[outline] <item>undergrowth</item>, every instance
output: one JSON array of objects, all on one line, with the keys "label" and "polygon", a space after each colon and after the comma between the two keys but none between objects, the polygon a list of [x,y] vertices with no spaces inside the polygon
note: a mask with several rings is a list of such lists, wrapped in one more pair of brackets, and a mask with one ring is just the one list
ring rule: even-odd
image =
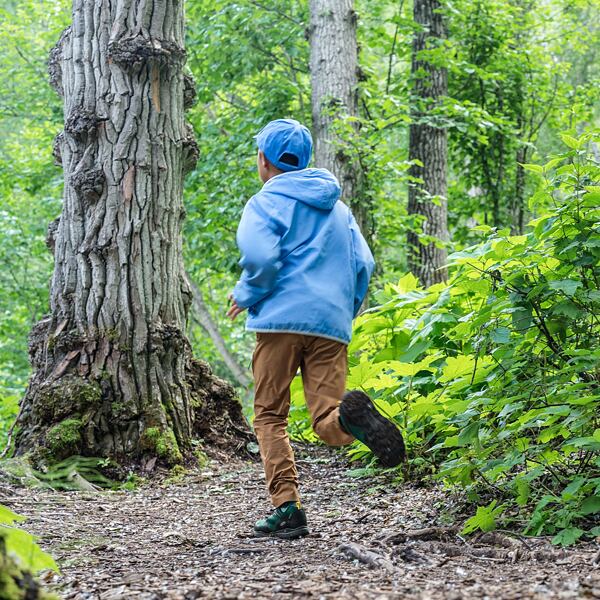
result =
[{"label": "undergrowth", "polygon": [[[347,386],[368,392],[381,412],[394,419],[404,432],[409,454],[408,474],[413,478],[433,477],[448,484],[463,486],[475,512],[466,524],[464,532],[511,527],[532,535],[553,535],[553,542],[567,546],[580,538],[600,535],[600,243],[600,168],[591,151],[592,135],[577,138],[562,136],[569,149],[543,166],[526,165],[540,177],[540,187],[530,200],[530,212],[542,215],[530,222],[526,235],[512,236],[510,231],[478,226],[485,240],[450,257],[451,279],[423,290],[411,274],[388,286],[377,296],[380,305],[359,316],[348,352],[352,361]],[[355,442],[348,453],[354,458],[372,458],[367,447]],[[292,431],[298,438],[299,423],[293,418]],[[303,436],[311,439],[312,432],[305,426]]]}]

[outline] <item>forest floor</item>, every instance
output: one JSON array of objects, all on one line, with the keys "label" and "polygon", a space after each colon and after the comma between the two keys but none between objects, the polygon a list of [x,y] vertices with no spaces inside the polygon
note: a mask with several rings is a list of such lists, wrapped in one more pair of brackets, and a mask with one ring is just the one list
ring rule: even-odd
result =
[{"label": "forest floor", "polygon": [[[600,598],[600,571],[597,545],[589,543],[565,551],[551,546],[546,538],[527,538],[497,533],[464,539],[444,526],[458,499],[439,489],[395,484],[387,474],[358,478],[349,476],[347,459],[327,448],[296,447],[303,497],[312,535],[296,541],[251,538],[252,524],[270,511],[260,463],[237,460],[224,463],[213,459],[205,469],[187,474],[179,483],[144,485],[131,492],[58,492],[14,487],[0,502],[29,518],[25,526],[59,562],[61,575],[48,575],[44,582],[64,598],[81,600],[226,598],[231,599],[270,598],[382,599],[393,598],[445,599],[498,598]],[[375,564],[369,565],[355,557],[356,553]]]}]

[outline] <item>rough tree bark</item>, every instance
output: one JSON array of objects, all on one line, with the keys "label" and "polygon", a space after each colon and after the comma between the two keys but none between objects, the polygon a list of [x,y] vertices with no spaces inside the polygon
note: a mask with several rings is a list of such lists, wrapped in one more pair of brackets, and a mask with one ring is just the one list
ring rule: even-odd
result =
[{"label": "rough tree bark", "polygon": [[249,432],[231,386],[212,376],[208,365],[192,358],[190,346],[184,332],[192,296],[183,271],[181,226],[185,213],[182,201],[183,177],[196,164],[198,150],[191,127],[186,123],[184,109],[193,102],[194,88],[191,78],[184,75],[184,3],[174,0],[73,0],[73,24],[65,30],[49,58],[50,82],[64,100],[65,130],[57,137],[53,154],[64,168],[64,202],[60,218],[49,227],[48,244],[56,259],[50,292],[50,313],[34,327],[29,341],[33,374],[21,407],[15,444],[17,455],[34,450],[36,459],[51,461],[75,454],[114,457],[123,463],[153,455],[171,463],[179,461],[195,435],[216,442],[242,444]]},{"label": "rough tree bark", "polygon": [[[342,200],[351,207],[358,223],[367,238],[373,236],[369,210],[364,195],[364,176],[355,154],[347,148],[344,140],[335,135],[332,126],[335,120],[358,116],[358,51],[356,33],[357,19],[352,0],[310,0],[310,66],[312,93],[312,110],[315,164],[319,167],[329,169],[339,179],[342,190]],[[356,122],[350,125],[356,131]]]},{"label": "rough tree bark", "polygon": [[[433,65],[419,54],[447,36],[439,0],[414,0],[413,16],[417,27],[413,41],[411,70],[413,81],[412,121],[409,136],[409,159],[419,161],[422,165],[413,164],[409,174],[423,182],[410,184],[408,196],[408,214],[416,217],[415,229],[408,232],[408,264],[411,271],[426,286],[447,280],[446,264],[447,250],[429,239],[419,241],[420,236],[427,236],[443,243],[448,240],[447,217],[447,133],[445,129],[425,122],[429,112],[447,92],[447,72],[445,68]],[[423,233],[417,233],[420,224]]]}]

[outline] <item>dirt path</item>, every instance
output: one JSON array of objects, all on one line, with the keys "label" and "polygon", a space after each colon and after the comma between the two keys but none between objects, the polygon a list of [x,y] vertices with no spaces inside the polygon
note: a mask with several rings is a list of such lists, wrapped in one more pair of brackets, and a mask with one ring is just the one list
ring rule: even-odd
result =
[{"label": "dirt path", "polygon": [[[27,529],[40,537],[42,546],[50,551],[61,565],[62,575],[48,580],[65,598],[78,600],[235,598],[423,598],[465,599],[476,598],[600,598],[600,570],[592,564],[598,549],[591,544],[566,553],[549,547],[544,539],[524,542],[503,536],[468,544],[453,534],[432,540],[389,538],[394,534],[439,524],[451,501],[440,491],[392,485],[382,477],[357,479],[348,476],[345,460],[326,449],[301,449],[297,452],[311,536],[293,542],[250,538],[251,525],[269,510],[260,464],[239,462],[209,465],[203,472],[189,475],[181,485],[143,487],[135,492],[64,493],[15,488],[13,497],[0,500],[28,518]],[[382,566],[372,567],[351,558],[339,546],[357,543],[379,555]]]}]

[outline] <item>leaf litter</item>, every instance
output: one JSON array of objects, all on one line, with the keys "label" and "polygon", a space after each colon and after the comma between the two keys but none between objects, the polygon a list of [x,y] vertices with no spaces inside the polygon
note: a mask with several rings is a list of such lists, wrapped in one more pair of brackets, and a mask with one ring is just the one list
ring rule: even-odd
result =
[{"label": "leaf litter", "polygon": [[44,583],[67,600],[168,600],[277,598],[378,599],[413,598],[423,600],[495,599],[600,598],[599,548],[596,542],[581,543],[575,549],[560,549],[551,545],[548,538],[525,538],[506,532],[493,532],[462,538],[459,528],[448,524],[448,515],[460,500],[438,487],[427,488],[393,482],[392,476],[385,472],[362,478],[349,477],[350,466],[343,455],[326,447],[295,446],[303,499],[312,535],[299,540],[289,541],[252,537],[252,523],[270,512],[260,463],[214,457],[204,470],[190,471],[180,481],[163,486],[156,480],[133,491],[68,492],[6,486],[0,487],[0,502],[28,518],[25,526],[56,559],[62,573],[43,575]]}]

